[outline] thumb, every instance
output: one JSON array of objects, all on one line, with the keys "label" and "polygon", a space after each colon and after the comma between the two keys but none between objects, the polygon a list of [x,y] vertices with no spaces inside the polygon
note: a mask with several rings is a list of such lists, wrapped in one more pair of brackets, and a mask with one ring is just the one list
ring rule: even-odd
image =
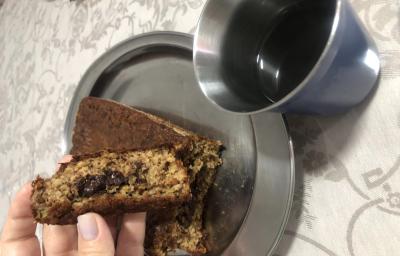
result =
[{"label": "thumb", "polygon": [[78,217],[78,231],[79,235],[78,242],[78,254],[81,256],[85,255],[86,256],[114,256],[115,251],[113,238],[108,226],[105,221],[100,215],[93,213],[88,213]]}]

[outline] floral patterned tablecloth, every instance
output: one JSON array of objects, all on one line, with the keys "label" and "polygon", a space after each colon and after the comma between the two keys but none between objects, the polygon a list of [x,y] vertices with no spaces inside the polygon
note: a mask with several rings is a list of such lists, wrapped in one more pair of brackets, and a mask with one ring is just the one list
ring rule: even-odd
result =
[{"label": "floral patterned tablecloth", "polygon": [[[292,215],[281,243],[274,255],[354,255],[361,256],[400,255],[400,2],[396,0],[353,0],[352,4],[379,47],[382,63],[382,71],[378,88],[363,104],[345,114],[329,118],[297,116],[287,116],[294,141],[296,157],[296,190]],[[112,46],[130,36],[155,30],[172,30],[193,33],[205,0],[77,0],[72,2],[67,0],[4,0],[0,0],[0,71],[0,225],[3,224],[10,198],[21,185],[38,174],[51,172],[63,149],[62,138],[62,129],[69,104],[78,82],[85,71],[94,60]]]}]

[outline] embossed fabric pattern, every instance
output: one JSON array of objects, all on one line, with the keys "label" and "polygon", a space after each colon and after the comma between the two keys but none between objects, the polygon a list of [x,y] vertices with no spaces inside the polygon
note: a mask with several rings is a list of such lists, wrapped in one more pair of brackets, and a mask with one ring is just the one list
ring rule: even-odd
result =
[{"label": "embossed fabric pattern", "polygon": [[[291,217],[283,238],[274,256],[295,255],[346,255],[355,256],[398,255],[400,246],[399,232],[400,227],[400,0],[351,0],[352,4],[363,23],[376,42],[381,54],[382,68],[379,85],[365,102],[345,114],[332,117],[310,117],[289,115],[288,120],[295,147],[296,161],[296,190]],[[206,0],[68,0],[0,0],[0,202],[2,209],[7,209],[11,198],[22,184],[38,175],[51,175],[55,163],[62,153],[64,147],[62,139],[63,127],[70,102],[79,80],[92,62],[113,45],[131,36],[155,30],[171,30],[193,33],[199,16]],[[4,223],[6,211],[0,211],[0,226]]]}]

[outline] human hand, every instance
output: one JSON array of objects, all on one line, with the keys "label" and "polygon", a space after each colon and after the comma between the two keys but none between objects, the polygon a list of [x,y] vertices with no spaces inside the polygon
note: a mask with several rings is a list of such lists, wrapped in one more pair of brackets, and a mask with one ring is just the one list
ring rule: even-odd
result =
[{"label": "human hand", "polygon": [[[81,255],[90,256],[94,255],[99,256],[119,255],[122,256],[144,256],[144,251],[143,246],[145,231],[145,213],[129,214],[125,214],[122,219],[122,222],[118,237],[116,229],[117,222],[116,218],[110,217],[106,219],[95,213],[89,213],[84,215],[79,216],[77,225],[62,226],[44,225],[43,234],[43,255],[50,256],[57,255],[72,256]],[[0,243],[0,256],[7,256],[11,255],[20,256],[41,256],[41,248],[39,241],[35,235],[36,225],[32,216],[31,207],[30,196],[32,192],[32,188],[30,184],[26,184],[17,194],[10,207],[7,219],[2,232]]]}]

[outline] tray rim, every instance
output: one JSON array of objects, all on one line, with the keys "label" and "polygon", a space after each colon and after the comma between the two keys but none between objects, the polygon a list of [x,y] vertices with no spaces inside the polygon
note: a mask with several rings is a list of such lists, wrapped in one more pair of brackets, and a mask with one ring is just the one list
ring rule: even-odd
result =
[{"label": "tray rim", "polygon": [[[72,138],[73,128],[75,121],[75,116],[81,99],[89,95],[90,92],[94,85],[94,83],[89,86],[84,83],[88,78],[92,76],[98,66],[109,56],[111,52],[120,51],[122,53],[114,57],[112,61],[108,61],[107,68],[116,60],[117,60],[129,52],[123,52],[123,49],[139,39],[155,37],[170,37],[178,39],[171,43],[163,41],[157,42],[153,42],[152,46],[159,45],[171,46],[176,47],[180,47],[193,52],[193,44],[189,46],[183,41],[188,40],[193,41],[194,36],[190,34],[173,31],[153,31],[129,37],[127,39],[123,40],[104,52],[88,67],[78,84],[71,99],[64,125],[63,140],[64,147],[63,148],[64,154],[68,153],[69,148],[73,143],[69,140]],[[271,246],[265,254],[266,255],[271,255],[275,250],[283,236],[290,216],[293,200],[295,185],[295,158],[292,139],[290,135],[290,129],[284,114],[280,114],[286,134],[290,161],[290,175],[288,197],[286,200],[286,204],[284,215],[278,231]],[[237,239],[245,226],[250,212],[250,208],[253,202],[256,187],[254,187],[250,202],[245,216],[242,221],[241,225],[231,243],[226,247],[222,253],[223,256],[228,256],[226,252],[229,248],[235,247],[235,243],[238,243]],[[257,114],[249,114],[250,119],[254,126],[253,116],[261,114]],[[136,44],[133,44],[130,48],[131,52],[139,47],[132,47]],[[104,69],[99,72],[100,74],[104,71]]]}]

